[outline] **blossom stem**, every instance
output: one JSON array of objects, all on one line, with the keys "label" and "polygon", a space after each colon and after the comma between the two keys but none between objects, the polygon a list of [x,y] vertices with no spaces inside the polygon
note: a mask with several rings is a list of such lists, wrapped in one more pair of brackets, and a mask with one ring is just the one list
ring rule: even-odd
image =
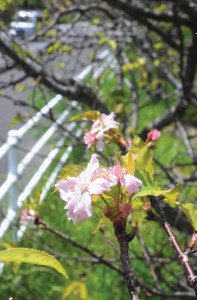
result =
[{"label": "blossom stem", "polygon": [[127,220],[123,219],[121,221],[117,222],[113,221],[114,230],[120,249],[120,257],[122,265],[124,280],[128,290],[130,297],[130,299],[135,300],[139,300],[139,298],[137,294],[136,285],[136,280],[132,269],[130,263],[128,249],[129,251],[129,245],[130,239],[127,234],[125,229],[126,227],[126,221]]},{"label": "blossom stem", "polygon": [[110,212],[111,210],[111,209],[108,203],[105,199],[103,195],[102,194],[100,195],[105,204],[109,210]]}]

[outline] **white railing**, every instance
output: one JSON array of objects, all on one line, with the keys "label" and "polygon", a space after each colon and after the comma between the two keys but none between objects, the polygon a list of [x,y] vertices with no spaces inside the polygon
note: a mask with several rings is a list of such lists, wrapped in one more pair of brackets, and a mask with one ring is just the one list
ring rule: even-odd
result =
[{"label": "white railing", "polygon": [[[0,160],[8,153],[8,173],[7,177],[0,187],[0,202],[8,200],[8,209],[5,217],[0,226],[0,238],[2,238],[17,214],[18,209],[22,207],[23,202],[30,196],[33,190],[37,185],[44,174],[58,155],[62,148],[70,132],[73,132],[76,126],[74,122],[68,124],[66,133],[58,141],[54,148],[50,151],[36,171],[31,177],[20,193],[18,186],[25,170],[34,159],[39,152],[47,143],[58,130],[58,126],[63,124],[67,119],[72,110],[77,106],[77,102],[75,101],[70,102],[69,107],[57,118],[56,122],[51,125],[26,155],[22,158],[19,164],[17,158],[18,147],[21,143],[24,137],[33,126],[37,125],[42,118],[47,115],[50,109],[56,106],[62,99],[62,95],[58,95],[50,101],[45,107],[18,130],[12,130],[8,132],[8,137],[7,141],[0,149]],[[41,195],[43,200],[44,197],[47,193],[51,186],[52,179],[56,177],[59,171],[68,158],[72,148],[70,145],[64,152],[59,161],[58,165],[53,172],[53,177],[50,176],[45,185]],[[76,137],[81,134],[81,131],[79,128],[75,133]]]},{"label": "white railing", "polygon": [[[61,95],[56,95],[54,98],[30,119],[22,127],[17,130],[9,130],[8,135],[7,142],[0,147],[0,161],[6,154],[8,158],[8,172],[7,177],[0,187],[0,206],[2,209],[2,204],[7,201],[7,207],[6,212],[4,211],[5,216],[0,225],[0,239],[2,238],[17,215],[18,210],[22,207],[24,201],[31,195],[33,190],[37,186],[45,172],[47,171],[57,156],[59,161],[45,183],[40,195],[40,202],[43,201],[54,182],[63,165],[67,160],[73,149],[71,145],[67,147],[60,158],[58,156],[68,136],[69,132],[75,132],[75,137],[80,137],[82,130],[76,126],[74,122],[67,124],[67,131],[58,141],[51,151],[47,155],[34,173],[24,187],[20,183],[20,191],[19,188],[19,184],[26,168],[29,166],[39,152],[55,134],[58,129],[67,119],[72,110],[76,108],[77,102],[75,101],[69,102],[69,106],[45,132],[26,155],[18,162],[17,153],[18,155],[18,147],[21,143],[25,135],[45,117],[46,117],[48,113],[60,103],[63,99]],[[105,60],[105,64],[96,64],[96,68],[92,77],[97,78],[102,73],[106,65],[110,65],[115,58],[110,54],[109,50],[104,50],[98,57],[99,60]],[[95,67],[95,63],[88,66],[79,74],[75,76],[75,80],[83,80]],[[19,230],[19,236],[22,234]]]}]

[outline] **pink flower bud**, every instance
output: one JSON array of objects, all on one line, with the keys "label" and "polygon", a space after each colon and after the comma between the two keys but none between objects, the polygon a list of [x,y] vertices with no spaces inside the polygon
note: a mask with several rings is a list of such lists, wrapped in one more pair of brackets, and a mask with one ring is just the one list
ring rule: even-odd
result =
[{"label": "pink flower bud", "polygon": [[35,228],[36,224],[36,220],[38,217],[38,213],[33,210],[25,209],[22,212],[22,213],[20,221],[21,224],[24,225],[28,226],[32,228]]},{"label": "pink flower bud", "polygon": [[147,143],[158,140],[160,137],[160,131],[159,131],[156,129],[152,129],[147,135],[146,143],[147,141]]}]

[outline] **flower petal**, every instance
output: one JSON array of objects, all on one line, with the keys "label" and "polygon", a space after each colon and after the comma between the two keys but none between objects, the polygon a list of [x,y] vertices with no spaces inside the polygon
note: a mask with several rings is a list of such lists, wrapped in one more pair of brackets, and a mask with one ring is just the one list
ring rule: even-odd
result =
[{"label": "flower petal", "polygon": [[99,162],[97,158],[98,155],[97,154],[93,154],[90,161],[87,166],[87,168],[80,174],[83,176],[87,179],[91,180],[92,177],[94,173],[99,167]]},{"label": "flower petal", "polygon": [[69,180],[60,180],[55,184],[55,188],[56,186],[59,191],[60,195],[60,196],[64,201],[68,201],[68,193],[70,190],[70,188],[71,184]]},{"label": "flower petal", "polygon": [[142,181],[137,178],[134,176],[129,174],[125,174],[120,180],[121,185],[125,186],[128,193],[132,194],[138,191],[139,191],[139,187],[142,185]]},{"label": "flower petal", "polygon": [[76,200],[74,198],[72,202],[71,200],[64,208],[69,210],[67,214],[68,220],[72,220],[75,223],[79,221],[81,221],[86,220],[86,219],[91,217],[92,216],[91,197],[89,194],[90,193],[85,192],[87,193],[82,194],[78,201],[74,201]]},{"label": "flower petal", "polygon": [[97,178],[91,182],[88,189],[89,193],[93,195],[99,195],[103,193],[104,191],[109,190],[110,190],[110,186],[108,180],[107,180],[104,178]]}]

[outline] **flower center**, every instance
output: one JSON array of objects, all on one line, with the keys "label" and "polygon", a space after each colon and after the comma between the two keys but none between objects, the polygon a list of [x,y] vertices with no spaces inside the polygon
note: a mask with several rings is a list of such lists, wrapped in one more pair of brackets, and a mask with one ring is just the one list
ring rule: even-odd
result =
[{"label": "flower center", "polygon": [[113,168],[113,172],[115,176],[119,177],[121,179],[127,172],[126,173],[126,168],[121,168],[121,166],[119,165],[115,165]]},{"label": "flower center", "polygon": [[82,193],[88,190],[88,185],[89,187],[90,181],[88,179],[83,177],[84,178],[80,178],[79,183],[79,187]]}]

